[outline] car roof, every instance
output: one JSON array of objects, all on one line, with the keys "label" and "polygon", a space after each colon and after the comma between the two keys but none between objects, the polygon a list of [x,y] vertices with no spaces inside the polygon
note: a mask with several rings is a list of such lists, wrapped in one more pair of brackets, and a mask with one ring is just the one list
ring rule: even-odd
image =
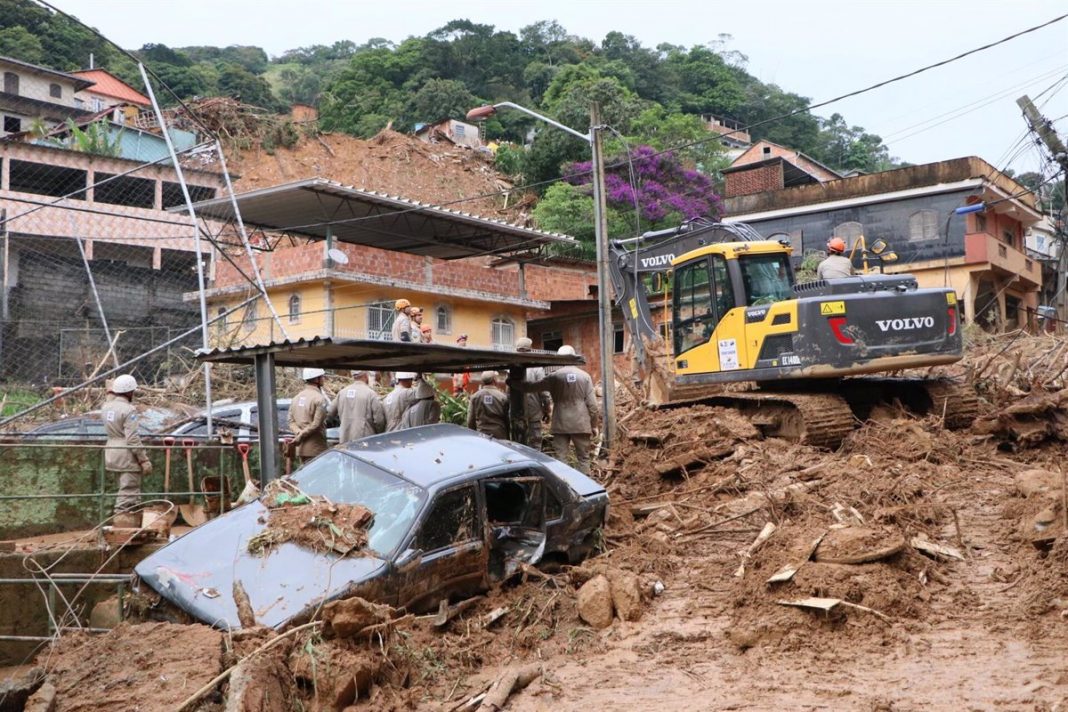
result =
[{"label": "car roof", "polygon": [[424,488],[429,488],[467,474],[471,475],[504,465],[535,462],[536,458],[507,442],[496,440],[455,424],[437,424],[394,431],[347,443],[341,448],[363,461],[402,477]]}]

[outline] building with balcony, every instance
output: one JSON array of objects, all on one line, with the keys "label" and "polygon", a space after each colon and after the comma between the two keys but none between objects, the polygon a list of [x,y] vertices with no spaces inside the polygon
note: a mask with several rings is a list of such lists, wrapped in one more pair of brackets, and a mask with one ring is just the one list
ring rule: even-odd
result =
[{"label": "building with balcony", "polygon": [[[980,158],[969,157],[832,180],[814,180],[791,187],[772,182],[762,189],[730,194],[723,202],[728,221],[747,222],[767,237],[791,241],[796,265],[806,253],[823,250],[830,236],[840,236],[853,246],[863,238],[867,245],[878,239],[885,240],[900,258],[885,271],[914,273],[921,287],[953,287],[963,304],[965,320],[992,328],[1009,328],[1030,323],[1037,307],[1043,282],[1041,262],[1028,254],[1024,242],[1026,230],[1041,219],[1032,193]],[[767,162],[759,161],[732,169],[736,181],[744,181],[746,171],[765,173]],[[954,214],[955,208],[974,203],[986,204],[986,210],[961,216]]]}]

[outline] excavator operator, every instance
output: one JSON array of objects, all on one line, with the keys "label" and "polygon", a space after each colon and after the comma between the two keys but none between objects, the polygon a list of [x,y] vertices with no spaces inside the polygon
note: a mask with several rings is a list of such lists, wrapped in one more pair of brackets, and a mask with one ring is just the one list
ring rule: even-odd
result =
[{"label": "excavator operator", "polygon": [[853,276],[855,272],[850,259],[844,255],[846,244],[842,238],[832,237],[827,243],[828,256],[818,264],[816,276],[818,280],[829,280],[845,278]]}]

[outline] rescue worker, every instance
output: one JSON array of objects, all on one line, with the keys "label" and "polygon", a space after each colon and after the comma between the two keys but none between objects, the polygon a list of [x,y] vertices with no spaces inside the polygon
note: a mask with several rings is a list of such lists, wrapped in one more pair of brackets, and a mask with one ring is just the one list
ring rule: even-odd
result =
[{"label": "rescue worker", "polygon": [[467,421],[467,427],[495,438],[505,440],[510,439],[509,401],[508,397],[498,386],[498,374],[494,371],[484,371],[481,376],[482,387],[472,395],[469,405]]},{"label": "rescue worker", "polygon": [[433,339],[432,332],[432,328],[428,325],[421,325],[420,329],[421,333],[421,343],[432,343]]},{"label": "rescue worker", "polygon": [[414,395],[409,405],[401,417],[400,429],[415,427],[440,423],[441,417],[441,408],[434,388],[425,378],[419,377],[413,389]]},{"label": "rescue worker", "polygon": [[383,401],[383,406],[386,417],[386,431],[391,432],[399,429],[403,415],[415,398],[415,390],[411,387],[416,375],[410,372],[397,372],[396,377],[396,385]]},{"label": "rescue worker", "polygon": [[[555,457],[565,463],[572,445],[575,453],[576,468],[584,473],[589,473],[592,435],[598,423],[599,409],[591,377],[584,371],[576,366],[564,366],[538,381],[508,384],[525,392],[548,391],[552,399],[553,407],[551,430]],[[560,355],[575,355],[574,347],[564,344],[557,350]]]},{"label": "rescue worker", "polygon": [[352,371],[353,383],[339,392],[331,405],[331,413],[337,413],[340,419],[340,442],[344,443],[384,432],[386,427],[386,414],[381,400],[369,384],[369,373],[365,371]]},{"label": "rescue worker", "polygon": [[326,434],[326,423],[331,400],[324,394],[322,387],[325,371],[320,368],[303,368],[302,379],[305,383],[304,387],[291,402],[289,410],[288,426],[293,435],[290,444],[303,463],[315,457],[328,449]]},{"label": "rescue worker", "polygon": [[140,503],[142,477],[152,472],[152,464],[142,444],[138,430],[138,415],[131,401],[138,384],[132,375],[125,374],[115,377],[108,392],[111,397],[104,403],[102,411],[107,439],[105,453],[105,470],[118,473],[118,490],[114,508],[113,526],[129,528],[141,527],[141,516],[133,511]]},{"label": "rescue worker", "polygon": [[842,238],[832,237],[827,243],[828,256],[820,262],[817,268],[816,278],[820,280],[829,280],[845,278],[853,276],[855,272],[850,259],[844,255],[846,244]]},{"label": "rescue worker", "polygon": [[[525,444],[540,451],[543,442],[542,429],[542,421],[548,419],[551,407],[551,398],[548,391],[524,393],[524,409],[523,418],[525,422]],[[540,367],[526,368],[525,382],[533,382],[543,380],[546,376],[544,368]],[[516,341],[516,352],[525,353],[532,351],[532,339],[524,337]]]},{"label": "rescue worker", "polygon": [[392,341],[398,341],[409,342],[413,340],[411,337],[412,333],[412,327],[410,315],[412,307],[408,300],[402,298],[395,301],[395,315],[392,327]]}]

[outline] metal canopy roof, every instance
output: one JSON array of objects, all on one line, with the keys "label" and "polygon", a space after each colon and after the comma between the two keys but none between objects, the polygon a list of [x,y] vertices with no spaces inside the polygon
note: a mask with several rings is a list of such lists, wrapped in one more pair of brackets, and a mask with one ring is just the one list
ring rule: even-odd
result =
[{"label": "metal canopy roof", "polygon": [[[329,233],[337,241],[446,259],[452,259],[481,254],[503,254],[551,243],[574,244],[573,238],[376,192],[358,189],[321,178],[313,178],[242,193],[235,196],[243,223],[265,230],[283,232],[316,239],[326,239]],[[231,198],[223,197],[197,203],[193,206],[198,216],[228,221],[235,219]],[[171,210],[185,210],[179,206]]]},{"label": "metal canopy roof", "polygon": [[554,366],[577,365],[585,362],[581,356],[563,356],[548,352],[520,352],[466,348],[435,344],[422,344],[362,339],[337,339],[316,337],[308,340],[303,339],[198,352],[197,358],[202,361],[221,363],[252,364],[255,356],[273,354],[276,366],[383,371],[453,372],[489,370],[504,370],[513,367]]}]

